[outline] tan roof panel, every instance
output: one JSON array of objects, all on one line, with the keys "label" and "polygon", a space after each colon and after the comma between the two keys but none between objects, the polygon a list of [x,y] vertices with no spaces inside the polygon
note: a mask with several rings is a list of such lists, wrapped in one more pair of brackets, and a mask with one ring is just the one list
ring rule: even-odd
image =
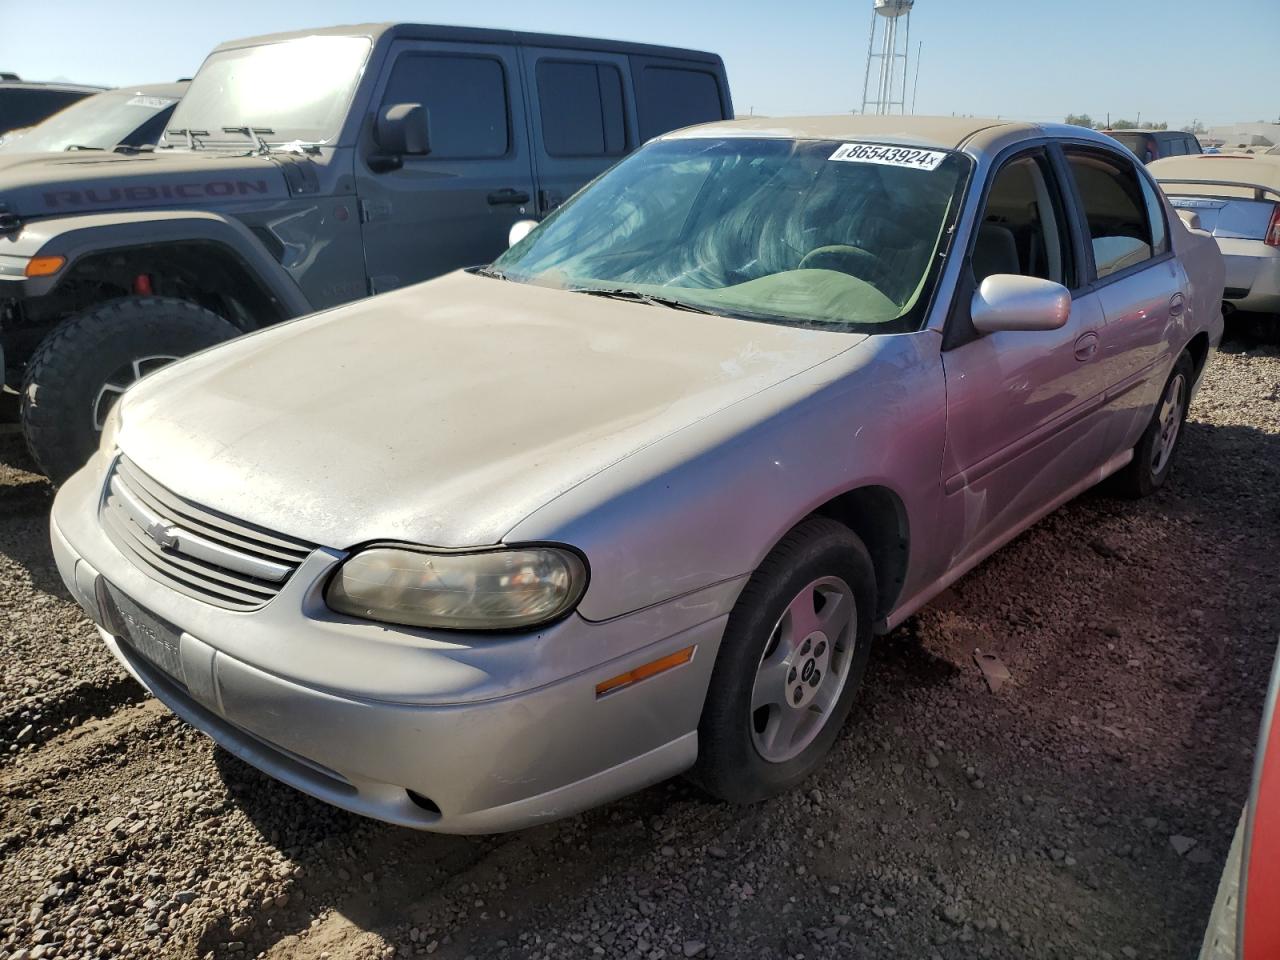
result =
[{"label": "tan roof panel", "polygon": [[868,140],[949,149],[956,147],[980,131],[996,128],[1006,131],[1017,129],[1036,130],[1034,125],[987,118],[878,115],[836,115],[800,117],[751,117],[699,125],[668,134],[668,138],[716,135],[762,136],[797,139],[838,140]]}]

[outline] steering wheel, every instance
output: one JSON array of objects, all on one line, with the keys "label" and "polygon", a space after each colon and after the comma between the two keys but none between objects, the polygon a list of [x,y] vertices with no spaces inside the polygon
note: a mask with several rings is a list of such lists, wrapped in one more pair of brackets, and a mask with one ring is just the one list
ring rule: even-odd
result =
[{"label": "steering wheel", "polygon": [[869,282],[879,271],[879,259],[871,252],[861,247],[843,244],[833,244],[819,247],[808,252],[799,262],[798,269],[826,269],[844,273]]}]

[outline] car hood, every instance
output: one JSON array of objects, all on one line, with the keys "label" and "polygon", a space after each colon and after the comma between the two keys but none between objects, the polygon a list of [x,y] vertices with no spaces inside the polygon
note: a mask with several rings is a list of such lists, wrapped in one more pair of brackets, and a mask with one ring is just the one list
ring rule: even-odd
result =
[{"label": "car hood", "polygon": [[448,547],[495,544],[524,517],[593,475],[688,425],[853,347],[866,335],[809,330],[686,312],[484,278],[460,273],[275,327],[187,359],[141,381],[123,400],[120,446],[133,462],[171,490],[229,515],[323,545],[339,548],[376,540],[399,540]]},{"label": "car hood", "polygon": [[238,152],[191,152],[178,150],[130,155],[103,151],[77,151],[54,153],[0,153],[0,202],[24,219],[113,210],[215,205],[289,197],[289,192],[280,162],[275,157],[253,156]]}]

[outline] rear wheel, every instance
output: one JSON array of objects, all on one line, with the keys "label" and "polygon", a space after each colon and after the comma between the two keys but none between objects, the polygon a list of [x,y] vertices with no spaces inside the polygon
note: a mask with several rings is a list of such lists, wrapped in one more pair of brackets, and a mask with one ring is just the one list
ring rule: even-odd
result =
[{"label": "rear wheel", "polygon": [[130,297],[101,304],[67,318],[44,340],[27,365],[21,400],[22,427],[30,452],[42,470],[55,482],[62,482],[88,459],[95,449],[107,414],[123,392],[136,380],[178,358],[236,336],[240,330],[216,314],[183,300],[158,297]]},{"label": "rear wheel", "polygon": [[1147,429],[1134,449],[1134,456],[1128,465],[1116,474],[1114,486],[1119,494],[1133,498],[1146,496],[1163,486],[1171,472],[1174,459],[1187,417],[1195,369],[1190,358],[1185,352],[1177,362],[1164,388]]},{"label": "rear wheel", "polygon": [[699,758],[691,777],[713,795],[734,802],[751,802],[784,791],[807,777],[827,755],[848,715],[865,668],[870,648],[875,592],[874,572],[864,545],[846,526],[827,518],[811,518],[786,535],[754,573],[730,615],[717,658],[699,728]]}]

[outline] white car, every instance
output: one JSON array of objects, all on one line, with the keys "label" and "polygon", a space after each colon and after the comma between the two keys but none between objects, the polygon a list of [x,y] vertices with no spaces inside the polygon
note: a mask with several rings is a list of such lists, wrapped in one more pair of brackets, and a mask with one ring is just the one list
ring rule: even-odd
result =
[{"label": "white car", "polygon": [[1223,299],[1229,308],[1280,315],[1280,156],[1265,154],[1219,154],[1169,158],[1155,161],[1147,167],[1167,195],[1172,205],[1185,217],[1195,216],[1191,223],[1213,235],[1225,259],[1227,275]]}]

